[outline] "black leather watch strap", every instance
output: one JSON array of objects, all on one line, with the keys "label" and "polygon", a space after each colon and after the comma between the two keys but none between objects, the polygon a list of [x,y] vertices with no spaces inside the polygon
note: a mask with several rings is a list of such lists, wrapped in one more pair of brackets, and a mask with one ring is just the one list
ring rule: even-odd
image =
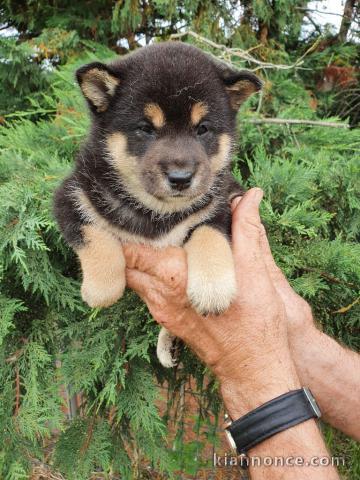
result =
[{"label": "black leather watch strap", "polygon": [[231,423],[227,428],[235,444],[239,454],[244,454],[251,448],[268,438],[286,429],[312,418],[318,418],[322,415],[316,402],[309,389],[305,388],[286,393],[264,404],[237,420]]}]

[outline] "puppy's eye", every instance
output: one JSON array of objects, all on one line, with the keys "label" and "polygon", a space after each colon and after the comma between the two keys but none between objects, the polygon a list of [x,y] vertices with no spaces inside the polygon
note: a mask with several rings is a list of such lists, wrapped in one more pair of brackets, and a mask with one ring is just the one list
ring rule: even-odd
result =
[{"label": "puppy's eye", "polygon": [[203,123],[199,125],[198,124],[197,131],[197,135],[201,136],[207,133],[208,131],[208,127]]},{"label": "puppy's eye", "polygon": [[137,130],[148,135],[153,135],[155,134],[155,130],[153,126],[147,123],[141,123],[137,126]]}]

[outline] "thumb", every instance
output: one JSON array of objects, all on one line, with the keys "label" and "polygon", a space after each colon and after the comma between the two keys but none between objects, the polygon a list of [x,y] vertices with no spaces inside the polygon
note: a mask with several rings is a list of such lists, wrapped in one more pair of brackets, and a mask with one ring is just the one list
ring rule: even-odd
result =
[{"label": "thumb", "polygon": [[234,199],[232,206],[233,213],[232,220],[232,234],[235,246],[240,236],[244,236],[259,239],[262,231],[262,226],[259,211],[259,206],[263,196],[263,191],[259,188],[252,188],[246,192],[240,201],[239,198]]}]

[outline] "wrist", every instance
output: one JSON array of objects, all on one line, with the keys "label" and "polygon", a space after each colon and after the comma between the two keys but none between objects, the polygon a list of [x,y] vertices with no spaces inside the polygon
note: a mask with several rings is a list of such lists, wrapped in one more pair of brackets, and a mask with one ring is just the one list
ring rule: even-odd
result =
[{"label": "wrist", "polygon": [[265,403],[287,392],[301,388],[299,380],[296,378],[289,378],[280,382],[271,382],[267,381],[260,385],[258,384],[256,389],[253,385],[223,383],[220,386],[220,390],[226,410],[233,420],[237,419]]},{"label": "wrist", "polygon": [[266,364],[259,362],[255,365],[250,363],[242,366],[236,375],[228,376],[219,378],[220,384],[220,391],[227,411],[232,419],[236,419],[242,416],[266,402],[289,391],[301,388],[301,385],[293,363],[288,352],[279,352],[279,356],[266,357]]},{"label": "wrist", "polygon": [[293,327],[288,329],[288,338],[289,346],[291,350],[295,365],[297,366],[299,360],[302,361],[305,354],[308,350],[310,345],[315,344],[320,341],[323,334],[316,326],[314,322],[307,322],[302,325],[302,328],[295,328]]}]

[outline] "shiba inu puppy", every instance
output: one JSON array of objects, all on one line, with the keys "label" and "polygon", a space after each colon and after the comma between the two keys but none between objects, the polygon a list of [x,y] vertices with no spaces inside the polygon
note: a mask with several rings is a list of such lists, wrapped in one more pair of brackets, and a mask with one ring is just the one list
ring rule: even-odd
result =
[{"label": "shiba inu puppy", "polygon": [[[188,271],[187,293],[190,302],[200,314],[217,314],[227,310],[236,293],[236,282],[229,236],[231,223],[230,200],[244,191],[231,175],[230,158],[235,132],[235,119],[239,107],[247,97],[261,88],[262,82],[252,72],[232,70],[195,47],[176,42],[168,42],[145,47],[107,64],[95,62],[84,66],[75,73],[90,110],[92,122],[91,131],[77,158],[73,173],[62,184],[55,194],[55,215],[65,239],[78,254],[83,275],[82,298],[92,307],[110,306],[122,296],[125,286],[125,264],[122,248],[122,242],[139,242],[159,247],[183,245],[187,253]],[[169,367],[174,365],[171,349],[174,338],[163,328],[159,337],[157,353],[162,364]]]}]

